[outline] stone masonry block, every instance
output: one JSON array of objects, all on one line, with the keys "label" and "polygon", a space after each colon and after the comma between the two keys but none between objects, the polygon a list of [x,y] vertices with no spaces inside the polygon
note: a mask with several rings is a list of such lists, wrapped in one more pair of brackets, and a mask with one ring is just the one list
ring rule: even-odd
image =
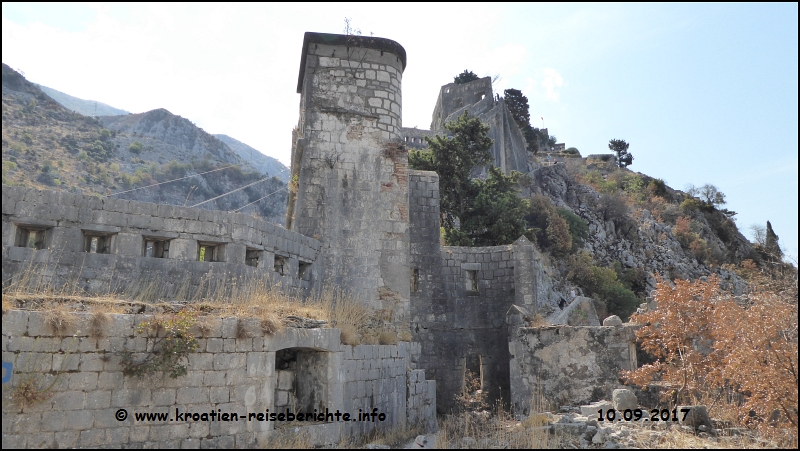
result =
[{"label": "stone masonry block", "polygon": [[177,395],[176,400],[177,404],[181,404],[185,405],[190,404],[205,403],[209,403],[209,389],[205,387],[187,387],[177,389]]},{"label": "stone masonry block", "polygon": [[27,334],[29,312],[18,310],[11,310],[6,312],[2,316],[2,331],[4,336],[21,337]]},{"label": "stone masonry block", "polygon": [[95,410],[100,409],[105,409],[110,407],[111,397],[111,391],[105,390],[94,390],[86,394],[86,407],[87,411]]},{"label": "stone masonry block", "polygon": [[228,370],[246,368],[246,353],[234,353],[232,354],[218,354],[214,355],[213,364],[215,370]]}]

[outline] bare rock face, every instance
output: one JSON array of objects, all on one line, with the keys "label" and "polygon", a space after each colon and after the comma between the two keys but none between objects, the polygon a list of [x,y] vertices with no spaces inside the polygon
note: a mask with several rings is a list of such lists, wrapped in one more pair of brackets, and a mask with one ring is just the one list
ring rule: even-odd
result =
[{"label": "bare rock face", "polygon": [[626,389],[615,389],[612,395],[612,399],[614,407],[617,411],[632,410],[638,408],[638,400],[636,396],[632,390]]},{"label": "bare rock face", "polygon": [[620,326],[623,324],[621,319],[617,315],[613,315],[608,317],[603,320],[603,326]]}]

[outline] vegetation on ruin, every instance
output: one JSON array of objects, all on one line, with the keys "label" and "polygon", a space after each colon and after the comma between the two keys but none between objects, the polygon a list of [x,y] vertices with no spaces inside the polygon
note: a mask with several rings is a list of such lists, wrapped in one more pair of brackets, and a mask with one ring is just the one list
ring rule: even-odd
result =
[{"label": "vegetation on ruin", "polygon": [[188,355],[198,349],[198,342],[191,330],[197,320],[197,312],[190,308],[164,317],[154,317],[139,323],[135,329],[136,333],[152,340],[152,349],[142,357],[135,356],[131,350],[125,350],[120,352],[122,371],[125,376],[141,378],[146,375],[152,375],[156,373],[164,373],[174,379],[187,374]]},{"label": "vegetation on ruin", "polygon": [[[504,90],[504,98],[506,106],[525,137],[528,151],[534,154],[538,153],[539,149],[539,141],[542,134],[540,130],[532,126],[530,122],[530,117],[528,99],[520,90],[511,88]],[[551,145],[555,145],[555,136],[553,140]]]},{"label": "vegetation on ruin", "polygon": [[[428,150],[409,150],[409,166],[415,169],[435,171],[439,174],[440,209],[446,244],[456,246],[485,246],[511,243],[525,232],[523,217],[527,208],[527,202],[518,195],[517,187],[522,174],[514,173],[507,176],[490,164],[492,139],[488,137],[489,128],[476,117],[471,117],[466,112],[455,121],[445,124],[445,128],[452,133],[453,137],[439,136],[426,139]],[[484,181],[472,177],[473,170],[483,166],[488,168],[488,176]]]},{"label": "vegetation on ruin", "polygon": [[709,408],[718,415],[731,417],[743,426],[769,434],[789,434],[796,445],[798,420],[798,312],[797,270],[782,272],[758,270],[754,262],[745,262],[739,272],[749,278],[750,290],[745,296],[735,297],[720,288],[718,278],[714,275],[707,280],[667,282],[661,279],[652,295],[658,305],[657,309],[632,315],[631,321],[644,325],[636,333],[643,349],[658,360],[623,375],[631,382],[639,386],[660,385],[662,394],[677,404],[693,404],[702,399],[711,401]]},{"label": "vegetation on ruin", "polygon": [[454,78],[454,84],[463,84],[480,79],[477,75],[470,70],[465,69],[462,73],[455,77]]}]

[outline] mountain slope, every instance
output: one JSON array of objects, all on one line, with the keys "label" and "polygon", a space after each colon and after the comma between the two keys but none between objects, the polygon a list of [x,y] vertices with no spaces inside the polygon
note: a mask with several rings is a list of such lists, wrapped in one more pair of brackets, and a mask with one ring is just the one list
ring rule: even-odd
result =
[{"label": "mountain slope", "polygon": [[90,100],[81,99],[59,91],[42,85],[36,84],[43,92],[66,108],[70,110],[86,116],[126,115],[131,113],[124,110],[116,108],[101,102]]},{"label": "mountain slope", "polygon": [[[254,202],[242,212],[259,215],[275,223],[281,223],[285,220],[286,184],[273,177],[265,177],[220,141],[185,119],[161,109],[134,115],[103,117],[99,120],[70,111],[44,93],[41,89],[3,63],[2,70],[2,138],[3,184],[103,195],[115,194],[120,198],[176,205],[191,205],[216,197],[253,182],[259,182],[252,186],[205,204],[200,208],[234,210]],[[197,175],[208,171],[215,171],[207,175]],[[188,176],[192,178],[173,181]]]},{"label": "mountain slope", "polygon": [[214,136],[227,145],[242,158],[263,173],[278,177],[284,182],[289,182],[290,170],[278,160],[264,154],[250,146],[224,134],[215,134]]}]

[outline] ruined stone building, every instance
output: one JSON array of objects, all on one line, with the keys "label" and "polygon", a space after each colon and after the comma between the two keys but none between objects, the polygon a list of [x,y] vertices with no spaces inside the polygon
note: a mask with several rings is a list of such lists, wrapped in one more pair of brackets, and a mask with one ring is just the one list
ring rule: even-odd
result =
[{"label": "ruined stone building", "polygon": [[433,112],[430,130],[422,130],[411,128],[401,128],[402,141],[412,148],[424,148],[423,136],[448,135],[443,125],[455,120],[465,112],[478,118],[490,127],[488,136],[494,141],[490,150],[493,160],[493,164],[507,174],[512,170],[525,173],[529,171],[527,150],[524,135],[514,120],[502,97],[494,95],[490,76],[461,84],[450,83],[441,87]]},{"label": "ruined stone building", "polygon": [[[366,351],[326,342],[303,347],[334,353],[312,362],[322,379],[336,377],[338,386],[324,398],[340,403],[352,398],[371,400],[387,408],[402,399],[403,408],[395,411],[407,419],[405,405],[431,405],[427,397],[434,396],[437,410],[448,412],[464,386],[466,372],[474,372],[490,399],[521,407],[537,381],[529,376],[548,366],[549,382],[566,378],[573,383],[606,387],[616,384],[616,370],[635,368],[635,354],[627,351],[633,335],[601,327],[598,332],[569,332],[570,359],[561,362],[553,346],[560,347],[560,326],[539,331],[522,327],[550,297],[549,288],[540,284],[535,246],[523,237],[509,245],[472,248],[440,245],[439,177],[435,172],[409,170],[407,149],[420,138],[441,131],[442,125],[466,110],[490,124],[495,164],[505,171],[528,171],[525,141],[503,101],[494,97],[489,77],[460,85],[443,85],[436,103],[430,131],[402,128],[402,77],[408,59],[402,45],[385,38],[309,33],[304,36],[297,88],[300,95],[299,118],[292,149],[293,192],[289,197],[285,229],[239,214],[17,188],[3,187],[2,256],[4,284],[35,262],[54,286],[76,278],[88,292],[113,282],[121,289],[141,278],[161,276],[168,280],[198,280],[212,272],[224,277],[262,277],[303,290],[310,296],[329,286],[350,292],[383,315],[410,328],[413,342],[399,350]],[[383,370],[361,374],[364,359],[385,359],[398,383],[377,387]],[[561,402],[592,401],[593,391],[571,392],[555,381],[548,386]],[[258,349],[275,369],[283,354],[278,344]],[[605,347],[622,349],[599,366],[583,371]],[[405,391],[403,384],[412,380],[422,388],[427,378],[436,387]],[[263,404],[274,408],[278,394],[264,393]],[[400,367],[406,363],[415,372],[410,380]],[[256,366],[251,372],[248,358],[248,376],[258,376]],[[270,390],[284,387],[276,378]]]},{"label": "ruined stone building", "polygon": [[440,411],[449,411],[462,388],[467,370],[478,376],[491,401],[510,400],[510,361],[506,314],[514,304],[536,314],[539,295],[536,284],[534,246],[523,237],[511,245],[475,248],[441,246],[438,177],[436,173],[408,169],[407,147],[419,147],[422,137],[442,132],[444,124],[466,111],[490,125],[494,163],[508,173],[512,170],[528,172],[525,140],[503,100],[494,97],[490,77],[459,85],[449,84],[442,87],[434,109],[431,131],[402,128],[402,75],[407,61],[404,49],[396,42],[380,38],[306,33],[297,91],[301,94],[300,115],[292,157],[292,174],[298,176],[297,196],[290,197],[287,224],[292,231],[320,240],[320,253],[314,265],[317,286],[338,286],[356,292],[374,308],[392,313],[396,322],[409,324],[415,341],[421,345],[416,362],[437,384],[437,404]]}]

